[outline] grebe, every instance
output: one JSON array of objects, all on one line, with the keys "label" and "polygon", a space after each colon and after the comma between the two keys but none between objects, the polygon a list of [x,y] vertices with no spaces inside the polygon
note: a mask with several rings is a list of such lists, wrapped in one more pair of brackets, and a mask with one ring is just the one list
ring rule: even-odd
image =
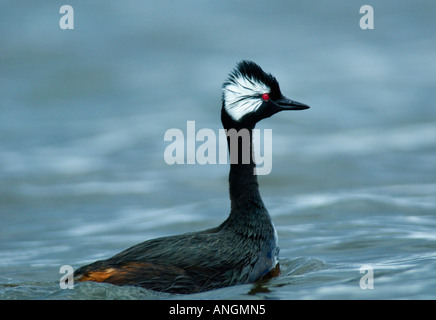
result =
[{"label": "grebe", "polygon": [[[156,291],[187,294],[240,284],[252,283],[258,280],[280,275],[278,259],[279,250],[276,230],[259,192],[254,160],[251,154],[248,163],[240,163],[244,150],[252,150],[252,132],[257,122],[283,110],[303,110],[310,107],[282,96],[277,80],[270,74],[265,73],[258,65],[250,61],[241,61],[231,73],[223,85],[221,119],[223,126],[227,133],[228,146],[231,157],[237,154],[239,161],[230,161],[229,188],[231,204],[231,210],[227,219],[217,227],[201,231],[153,239],[137,244],[106,260],[101,260],[81,267],[75,271],[75,281],[105,282],[117,285],[133,285]],[[250,139],[234,145],[230,143],[230,129],[238,132],[243,129],[248,130]]]}]

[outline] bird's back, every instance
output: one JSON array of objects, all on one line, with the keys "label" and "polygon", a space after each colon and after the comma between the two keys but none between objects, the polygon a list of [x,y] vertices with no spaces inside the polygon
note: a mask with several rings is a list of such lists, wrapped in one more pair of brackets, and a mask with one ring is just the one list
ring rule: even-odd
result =
[{"label": "bird's back", "polygon": [[253,270],[259,274],[258,268],[254,268],[264,245],[264,240],[255,239],[236,233],[230,228],[220,227],[203,231],[152,239],[133,246],[106,260],[101,260],[79,268],[75,273],[75,278],[79,281],[89,281],[106,282],[121,285],[134,285],[153,290],[176,293],[187,293],[198,292],[241,283],[246,283],[254,277],[259,277],[252,274]]}]

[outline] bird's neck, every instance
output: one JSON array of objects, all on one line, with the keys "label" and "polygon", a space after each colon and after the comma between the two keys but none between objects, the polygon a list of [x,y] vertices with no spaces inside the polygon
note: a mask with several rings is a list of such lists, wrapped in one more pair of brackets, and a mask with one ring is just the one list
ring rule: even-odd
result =
[{"label": "bird's neck", "polygon": [[250,205],[263,206],[263,202],[260,195],[257,177],[255,170],[256,166],[254,160],[254,154],[252,138],[252,132],[254,128],[245,128],[241,129],[233,128],[226,129],[230,160],[229,187],[232,209],[242,205]]},{"label": "bird's neck", "polygon": [[253,145],[251,137],[254,126],[246,128],[226,127],[227,139],[231,163],[229,177],[229,186],[231,205],[231,211],[228,219],[226,220],[225,225],[229,226],[245,235],[264,238],[272,232],[270,217],[265,207],[260,194],[255,168]]}]

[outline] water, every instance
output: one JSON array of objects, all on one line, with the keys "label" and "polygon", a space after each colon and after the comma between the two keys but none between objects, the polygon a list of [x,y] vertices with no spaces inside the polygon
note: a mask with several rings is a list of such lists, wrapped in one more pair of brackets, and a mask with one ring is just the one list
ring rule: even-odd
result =
[{"label": "water", "polygon": [[[75,13],[75,30],[60,30],[59,1],[4,3],[0,15],[0,216],[0,299],[436,299],[436,117],[435,4],[430,1],[374,1],[375,30],[359,29],[359,9],[363,2],[349,1],[269,3],[258,1],[183,2],[129,1],[118,3],[70,1]],[[310,105],[311,110],[278,115],[259,124],[259,128],[273,128],[272,174],[259,177],[262,195],[278,230],[282,275],[259,287],[244,285],[185,296],[162,294],[136,288],[93,283],[78,283],[72,291],[59,289],[60,265],[78,266],[110,256],[134,244],[150,238],[213,227],[223,221],[229,212],[226,165],[166,165],[163,156],[167,143],[162,139],[166,130],[176,127],[185,132],[187,120],[195,120],[197,128],[219,129],[220,86],[237,61],[244,58],[254,60],[278,78],[285,95]],[[361,266],[373,267],[373,289],[361,289]]]}]

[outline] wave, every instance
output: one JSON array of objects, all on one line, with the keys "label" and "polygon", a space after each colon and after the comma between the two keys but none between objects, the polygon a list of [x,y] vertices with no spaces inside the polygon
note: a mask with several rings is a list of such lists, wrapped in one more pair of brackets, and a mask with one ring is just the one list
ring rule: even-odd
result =
[{"label": "wave", "polygon": [[273,136],[275,148],[272,154],[283,152],[290,150],[299,154],[314,156],[329,156],[338,154],[341,155],[345,154],[359,156],[389,151],[414,151],[426,148],[434,148],[436,137],[436,122],[400,126],[389,128],[377,128],[362,130],[354,130],[344,131],[327,134],[302,135],[290,140],[288,136],[281,136],[278,130],[273,132]]},{"label": "wave", "polygon": [[321,208],[355,202],[362,202],[392,206],[398,208],[404,208],[430,210],[436,209],[436,184],[432,183],[425,184],[409,184],[380,186],[349,190],[338,190],[333,192],[302,194],[280,199],[277,198],[265,199],[272,204],[270,211],[275,216],[285,215],[291,212]]}]

